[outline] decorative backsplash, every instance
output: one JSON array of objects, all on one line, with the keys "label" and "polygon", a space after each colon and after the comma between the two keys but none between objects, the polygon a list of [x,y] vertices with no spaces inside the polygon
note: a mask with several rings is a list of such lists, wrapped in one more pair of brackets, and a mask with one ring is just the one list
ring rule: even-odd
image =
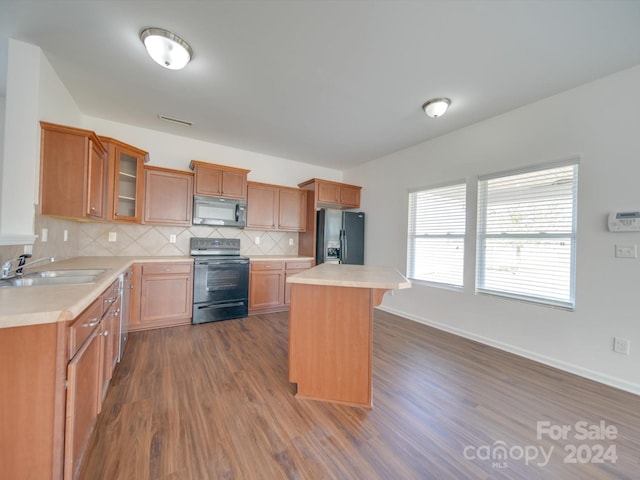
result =
[{"label": "decorative backsplash", "polygon": [[[289,232],[261,231],[222,227],[218,228],[198,226],[188,227],[179,227],[101,223],[84,223],[36,214],[35,225],[35,232],[38,236],[33,246],[33,258],[53,256],[60,260],[76,256],[165,256],[189,254],[189,238],[195,237],[241,238],[241,255],[298,255],[298,234]],[[24,252],[24,247],[20,246],[0,247],[0,259],[5,260],[17,257]],[[42,229],[47,229],[47,241],[43,242]],[[109,233],[115,233],[115,241],[109,242]],[[171,235],[176,235],[176,243],[170,243]],[[65,229],[67,233],[67,241],[63,240]],[[259,236],[259,244],[254,243]]]}]

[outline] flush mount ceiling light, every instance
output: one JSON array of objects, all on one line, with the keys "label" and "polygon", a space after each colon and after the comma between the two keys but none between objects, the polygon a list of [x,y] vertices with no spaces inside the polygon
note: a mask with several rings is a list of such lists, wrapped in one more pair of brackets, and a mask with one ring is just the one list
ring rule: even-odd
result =
[{"label": "flush mount ceiling light", "polygon": [[177,35],[169,31],[158,28],[147,28],[140,33],[140,37],[152,59],[160,65],[168,69],[177,70],[184,68],[191,59],[193,55],[192,49],[186,41]]},{"label": "flush mount ceiling light", "polygon": [[451,100],[447,98],[434,98],[424,103],[422,107],[428,117],[432,118],[437,118],[443,115],[448,110]]}]

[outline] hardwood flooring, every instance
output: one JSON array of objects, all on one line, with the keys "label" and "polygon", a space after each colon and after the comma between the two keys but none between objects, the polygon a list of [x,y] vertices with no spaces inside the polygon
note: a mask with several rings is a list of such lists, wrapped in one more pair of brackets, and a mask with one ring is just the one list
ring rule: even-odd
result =
[{"label": "hardwood flooring", "polygon": [[[81,479],[190,480],[237,479],[592,479],[638,479],[640,470],[640,398],[384,312],[376,311],[374,329],[373,410],[293,398],[296,386],[287,382],[287,313],[260,315],[238,320],[133,333],[124,360],[117,369],[81,471]],[[579,435],[586,429],[595,437],[602,425],[609,438],[582,440]],[[537,422],[547,422],[544,429],[538,437]],[[557,435],[566,424],[570,429],[564,437]]]}]

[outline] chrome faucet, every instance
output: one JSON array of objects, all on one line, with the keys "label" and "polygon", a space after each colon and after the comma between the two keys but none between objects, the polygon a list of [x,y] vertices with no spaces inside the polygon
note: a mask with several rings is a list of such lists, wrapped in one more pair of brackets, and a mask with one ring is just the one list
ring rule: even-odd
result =
[{"label": "chrome faucet", "polygon": [[[49,257],[43,258],[26,263],[26,258],[31,258],[31,254],[25,254],[21,255],[17,258],[4,262],[2,266],[2,271],[0,279],[5,279],[14,277],[21,277],[23,273],[23,269],[29,266],[47,261],[50,262],[54,262],[56,257]],[[18,266],[14,269],[11,268],[14,261],[18,261]],[[12,272],[15,275],[11,275]]]}]

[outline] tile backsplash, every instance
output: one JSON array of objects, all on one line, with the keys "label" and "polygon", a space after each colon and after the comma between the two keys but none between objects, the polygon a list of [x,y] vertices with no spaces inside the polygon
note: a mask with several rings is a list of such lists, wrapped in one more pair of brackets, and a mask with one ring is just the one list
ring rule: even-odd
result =
[{"label": "tile backsplash", "polygon": [[[189,238],[195,237],[241,238],[241,255],[298,255],[298,234],[289,232],[262,231],[223,227],[216,228],[199,226],[185,227],[159,226],[131,224],[78,222],[40,215],[36,215],[35,226],[35,233],[39,235],[33,247],[33,257],[55,256],[60,260],[76,256],[156,256],[189,255]],[[23,253],[23,247],[3,247],[0,251],[1,258],[13,258]],[[42,229],[47,229],[47,242],[42,241]],[[171,235],[175,235],[176,243],[170,242]],[[64,241],[64,230],[67,230],[67,241]],[[110,234],[115,237],[115,241],[109,241]],[[254,241],[259,237],[259,245]]]}]

